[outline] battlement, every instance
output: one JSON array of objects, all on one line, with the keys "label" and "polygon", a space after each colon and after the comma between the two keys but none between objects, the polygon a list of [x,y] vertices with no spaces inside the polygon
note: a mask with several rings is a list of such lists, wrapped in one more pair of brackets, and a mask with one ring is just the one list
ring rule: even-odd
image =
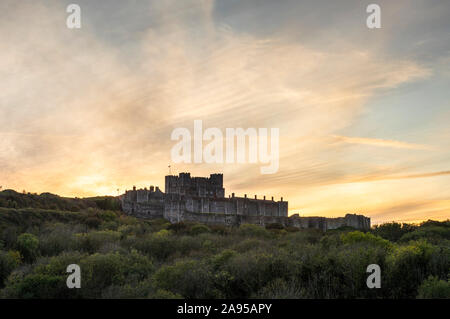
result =
[{"label": "battlement", "polygon": [[235,196],[235,192],[225,198],[225,190],[223,186],[223,174],[212,174],[208,177],[191,177],[190,173],[181,173],[177,176],[171,175],[165,176],[165,194],[157,187],[150,186],[150,188],[138,189],[134,187],[120,196],[124,212],[137,217],[146,218],[164,218],[173,223],[187,220],[192,221],[215,224],[238,225],[242,223],[249,223],[263,225],[270,223],[279,223],[286,226],[294,226],[300,228],[317,228],[323,230],[334,229],[344,226],[349,226],[363,230],[370,229],[370,218],[360,215],[348,214],[344,217],[335,218],[315,217],[301,217],[297,214],[288,217],[288,202],[282,199],[275,201],[273,196],[268,200],[265,196],[259,199],[255,194],[254,198],[247,197],[247,193],[242,197]]},{"label": "battlement", "polygon": [[191,177],[190,173],[180,173],[179,176],[169,175],[165,177],[165,194],[176,194],[188,196],[211,197],[223,198],[225,195],[225,190],[223,187],[223,174],[211,174],[210,177]]}]

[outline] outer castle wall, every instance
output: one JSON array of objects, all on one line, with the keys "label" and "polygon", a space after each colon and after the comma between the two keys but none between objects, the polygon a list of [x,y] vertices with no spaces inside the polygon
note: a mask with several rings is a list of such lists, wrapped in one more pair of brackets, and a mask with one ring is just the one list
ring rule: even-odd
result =
[{"label": "outer castle wall", "polygon": [[238,225],[247,223],[251,224],[264,225],[274,223],[301,228],[314,228],[323,230],[334,229],[344,226],[350,226],[356,229],[365,230],[370,229],[370,218],[360,215],[348,214],[344,217],[333,218],[319,217],[301,217],[297,214],[288,217],[288,201],[279,200],[260,198],[236,197],[233,192],[229,197],[225,197],[225,190],[223,186],[223,174],[211,174],[209,178],[201,177],[190,177],[190,173],[182,173],[178,176],[166,176],[165,193],[161,192],[158,187],[138,190],[134,187],[120,196],[123,211],[127,214],[141,218],[164,218],[173,223],[184,221],[191,221],[209,224]]}]

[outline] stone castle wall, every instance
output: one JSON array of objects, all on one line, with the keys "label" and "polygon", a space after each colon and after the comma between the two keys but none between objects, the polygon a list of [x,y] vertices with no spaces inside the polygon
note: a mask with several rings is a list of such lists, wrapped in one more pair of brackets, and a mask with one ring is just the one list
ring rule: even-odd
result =
[{"label": "stone castle wall", "polygon": [[184,221],[190,221],[208,224],[237,225],[248,223],[262,226],[273,223],[302,228],[316,228],[324,231],[341,227],[348,226],[362,230],[370,229],[370,218],[360,215],[348,214],[344,217],[333,218],[317,217],[300,217],[298,214],[288,217],[288,202],[281,199],[280,201],[266,200],[265,195],[262,199],[243,197],[237,197],[233,194],[226,199],[223,184],[223,176],[219,174],[211,174],[209,178],[190,177],[190,173],[183,173],[178,176],[166,176],[166,193],[161,192],[158,187],[148,189],[131,190],[120,196],[123,211],[127,214],[141,218],[164,218],[173,223]]}]

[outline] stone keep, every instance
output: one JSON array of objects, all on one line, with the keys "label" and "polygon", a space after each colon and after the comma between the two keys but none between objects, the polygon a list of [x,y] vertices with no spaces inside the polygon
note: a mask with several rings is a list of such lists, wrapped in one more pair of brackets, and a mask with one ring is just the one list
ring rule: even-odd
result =
[{"label": "stone keep", "polygon": [[134,187],[120,196],[123,211],[130,215],[142,218],[164,218],[173,223],[184,221],[193,221],[211,224],[237,225],[244,223],[263,225],[271,223],[279,223],[285,226],[292,226],[302,228],[315,228],[323,230],[334,229],[344,226],[349,226],[363,230],[370,229],[370,218],[360,215],[348,214],[344,217],[336,218],[314,217],[301,217],[297,214],[288,218],[288,202],[282,199],[276,202],[272,196],[271,199],[261,198],[238,197],[233,193],[225,198],[225,190],[223,186],[223,174],[212,174],[208,177],[191,177],[189,173],[181,173],[177,176],[171,175],[165,176],[165,193],[161,192],[157,186],[138,190]]}]

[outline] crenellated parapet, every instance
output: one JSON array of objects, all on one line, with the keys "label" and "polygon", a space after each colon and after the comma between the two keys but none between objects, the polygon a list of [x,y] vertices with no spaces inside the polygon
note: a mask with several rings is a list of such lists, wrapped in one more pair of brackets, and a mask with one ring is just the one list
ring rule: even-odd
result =
[{"label": "crenellated parapet", "polygon": [[223,174],[212,174],[208,177],[191,177],[189,173],[180,173],[178,177],[171,175],[165,177],[165,194],[158,187],[150,186],[150,188],[128,190],[121,197],[123,209],[127,214],[142,218],[164,218],[173,223],[183,221],[192,221],[213,224],[238,225],[244,223],[263,225],[274,223],[301,228],[316,228],[324,231],[341,227],[348,226],[362,230],[370,229],[370,218],[360,215],[348,214],[344,217],[333,218],[319,217],[301,217],[297,214],[288,217],[288,202],[282,198],[278,201],[272,199],[258,198],[255,194],[254,198],[237,196],[233,193],[226,198],[223,186]]}]

